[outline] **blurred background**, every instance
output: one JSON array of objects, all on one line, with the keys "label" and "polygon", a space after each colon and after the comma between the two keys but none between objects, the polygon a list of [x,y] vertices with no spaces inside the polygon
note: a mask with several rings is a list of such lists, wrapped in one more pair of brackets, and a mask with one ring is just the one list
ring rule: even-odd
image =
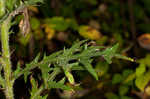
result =
[{"label": "blurred background", "polygon": [[[102,58],[98,57],[94,60],[93,65],[99,76],[99,80],[97,81],[86,71],[79,72],[74,72],[76,81],[81,85],[75,87],[76,91],[74,92],[69,91],[51,90],[49,94],[49,99],[115,99],[150,99],[148,97],[150,94],[150,87],[149,83],[150,79],[149,74],[150,76],[150,53],[150,6],[150,0],[45,0],[45,2],[36,6],[29,6],[28,8],[30,19],[31,31],[24,37],[20,32],[18,26],[22,16],[17,16],[15,19],[17,24],[13,26],[14,33],[11,34],[10,43],[11,43],[12,57],[13,65],[15,66],[19,60],[22,66],[29,62],[33,60],[35,56],[39,53],[48,55],[64,48],[69,48],[75,41],[79,41],[85,39],[89,39],[95,42],[91,44],[102,46],[111,46],[119,42],[119,46],[118,52],[123,55],[135,58],[135,62],[130,62],[122,60],[117,59],[113,59],[113,63],[111,64],[106,63]],[[28,99],[29,92],[22,89],[28,89],[29,85],[25,84],[22,77],[17,80],[14,87],[16,95],[16,99]],[[19,96],[25,96],[23,98]]]}]

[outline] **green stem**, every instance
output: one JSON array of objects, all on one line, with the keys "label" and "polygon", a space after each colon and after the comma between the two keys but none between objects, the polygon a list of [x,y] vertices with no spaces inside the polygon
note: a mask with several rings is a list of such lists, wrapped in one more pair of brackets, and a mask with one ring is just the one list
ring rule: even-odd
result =
[{"label": "green stem", "polygon": [[1,37],[2,49],[2,53],[3,63],[2,65],[4,70],[5,84],[5,94],[7,99],[14,99],[13,88],[13,83],[12,79],[11,75],[12,77],[11,63],[10,58],[9,43],[9,34],[10,24],[11,18],[9,17],[2,23],[1,28]]}]

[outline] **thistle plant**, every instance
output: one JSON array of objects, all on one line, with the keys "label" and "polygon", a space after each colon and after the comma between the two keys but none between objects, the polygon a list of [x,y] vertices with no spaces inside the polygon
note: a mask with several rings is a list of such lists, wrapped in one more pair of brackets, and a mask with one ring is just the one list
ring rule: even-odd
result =
[{"label": "thistle plant", "polygon": [[[72,88],[64,84],[68,81],[70,84],[75,85],[76,83],[74,78],[72,74],[72,70],[73,71],[87,70],[97,81],[98,77],[96,72],[92,66],[91,64],[93,60],[94,57],[102,56],[108,63],[111,63],[113,57],[120,58],[132,61],[134,60],[116,53],[119,45],[117,44],[112,47],[108,47],[108,48],[101,46],[91,46],[88,44],[88,40],[84,40],[79,42],[74,43],[71,48],[64,49],[60,51],[54,53],[48,56],[44,55],[43,59],[40,59],[40,54],[38,54],[34,60],[29,63],[25,65],[25,68],[21,68],[20,64],[18,63],[16,70],[12,69],[11,57],[9,45],[9,41],[11,30],[11,28],[14,22],[12,19],[16,17],[16,15],[20,14],[24,15],[26,14],[25,9],[30,5],[35,5],[38,3],[42,3],[42,1],[40,0],[30,0],[22,2],[22,0],[0,0],[0,26],[2,53],[0,59],[0,83],[1,87],[3,90],[7,99],[14,99],[14,95],[13,88],[14,83],[20,76],[24,75],[24,79],[26,83],[29,76],[32,87],[30,91],[30,98],[33,99],[46,99],[48,95],[48,93],[44,94],[40,94],[45,90],[49,90],[53,88],[59,88],[63,90],[73,90]],[[42,80],[42,84],[39,84],[37,80],[32,76],[33,72],[32,70],[37,68],[41,71],[41,75],[37,77]],[[21,31],[23,31],[23,35],[26,35],[28,28],[27,24],[28,25],[29,25],[28,20],[24,20],[24,22],[22,25]],[[56,81],[56,76],[61,74],[64,73],[64,77]]]}]

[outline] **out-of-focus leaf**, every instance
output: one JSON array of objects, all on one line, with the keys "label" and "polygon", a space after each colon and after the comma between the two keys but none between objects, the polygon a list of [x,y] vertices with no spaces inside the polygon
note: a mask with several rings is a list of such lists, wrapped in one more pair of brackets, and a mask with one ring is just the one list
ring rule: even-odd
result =
[{"label": "out-of-focus leaf", "polygon": [[135,83],[135,84],[137,87],[138,88],[142,91],[144,91],[145,86],[147,85],[150,80],[150,76],[148,75],[150,75],[150,71],[147,72],[143,75],[140,76],[136,78]]},{"label": "out-of-focus leaf", "polygon": [[132,97],[126,96],[120,96],[120,99],[134,99]]},{"label": "out-of-focus leaf", "polygon": [[44,32],[40,29],[35,30],[33,31],[34,37],[36,40],[39,40],[43,38],[44,36]]},{"label": "out-of-focus leaf", "polygon": [[113,33],[113,35],[116,41],[119,42],[119,45],[122,46],[124,42],[124,38],[123,40],[121,33]]},{"label": "out-of-focus leaf", "polygon": [[123,69],[122,75],[125,79],[127,77],[134,72],[132,69],[125,69],[124,71]]},{"label": "out-of-focus leaf", "polygon": [[115,74],[112,79],[112,84],[117,84],[122,82],[123,80],[122,75],[118,74]]},{"label": "out-of-focus leaf", "polygon": [[145,88],[145,91],[147,95],[150,95],[150,86],[149,86]]},{"label": "out-of-focus leaf", "polygon": [[96,40],[100,39],[101,37],[101,33],[97,30],[89,26],[83,26],[85,25],[81,26],[80,25],[78,32],[79,30],[79,34],[83,37],[87,39]]},{"label": "out-of-focus leaf", "polygon": [[86,0],[86,2],[90,3],[91,5],[95,5],[99,2],[96,0]]},{"label": "out-of-focus leaf", "polygon": [[37,18],[33,17],[30,19],[31,28],[34,30],[38,29],[40,26],[40,22]]},{"label": "out-of-focus leaf", "polygon": [[5,13],[5,9],[6,11],[5,6],[5,0],[0,0],[0,19]]},{"label": "out-of-focus leaf", "polygon": [[107,72],[109,68],[109,64],[105,62],[98,62],[96,65],[95,70],[97,71],[98,75],[98,76],[102,76],[107,73]]},{"label": "out-of-focus leaf", "polygon": [[101,28],[100,23],[98,21],[94,20],[90,20],[89,25],[89,26],[94,28],[98,30]]},{"label": "out-of-focus leaf", "polygon": [[116,94],[109,92],[111,93],[106,93],[105,96],[107,99],[120,99],[119,96],[116,95]]},{"label": "out-of-focus leaf", "polygon": [[146,68],[145,64],[140,64],[139,67],[136,68],[136,76],[138,77],[142,75],[143,75],[146,70]]},{"label": "out-of-focus leaf", "polygon": [[130,86],[130,82],[131,82],[136,78],[136,74],[135,73],[131,73],[133,74],[128,75],[126,79],[124,80],[123,84],[129,84]]},{"label": "out-of-focus leaf", "polygon": [[31,36],[31,34],[29,32],[25,37],[22,35],[20,35],[19,40],[20,43],[25,46],[29,43]]},{"label": "out-of-focus leaf", "polygon": [[108,37],[106,36],[102,36],[101,39],[97,40],[96,43],[100,45],[104,45],[108,40]]},{"label": "out-of-focus leaf", "polygon": [[133,12],[136,17],[136,19],[141,19],[143,16],[145,12],[143,11],[142,7],[138,5],[134,5],[133,11],[134,10]]},{"label": "out-of-focus leaf", "polygon": [[146,57],[139,60],[137,61],[140,63],[142,63],[149,67],[150,67],[150,60],[149,62],[150,58],[150,54],[147,54]]},{"label": "out-of-focus leaf", "polygon": [[73,17],[74,16],[74,12],[72,11],[74,11],[72,7],[64,5],[61,9],[61,12],[59,12],[63,15],[61,16],[68,17]]},{"label": "out-of-focus leaf", "polygon": [[37,7],[35,6],[29,6],[28,9],[33,12],[35,13],[39,13],[39,11]]},{"label": "out-of-focus leaf", "polygon": [[84,19],[87,19],[92,17],[92,14],[87,11],[83,11],[80,13],[80,17]]},{"label": "out-of-focus leaf", "polygon": [[129,90],[129,87],[127,86],[123,86],[123,85],[119,87],[119,95],[121,95],[122,96],[127,94]]},{"label": "out-of-focus leaf", "polygon": [[47,35],[47,39],[49,40],[53,38],[55,34],[55,30],[49,26],[47,25],[45,28],[45,32]]},{"label": "out-of-focus leaf", "polygon": [[[14,7],[14,5],[15,5],[17,0],[7,0],[5,3],[5,5],[9,11],[12,11]],[[4,6],[4,5],[3,4],[3,6]]]},{"label": "out-of-focus leaf", "polygon": [[46,18],[45,23],[49,25],[50,27],[51,28],[58,31],[64,31],[68,29],[69,25],[68,23],[67,25],[67,23],[63,17],[52,17],[51,19],[47,19]]},{"label": "out-of-focus leaf", "polygon": [[78,30],[78,26],[79,27],[75,19],[66,19],[66,21],[69,26],[69,28],[73,29],[74,30]]}]

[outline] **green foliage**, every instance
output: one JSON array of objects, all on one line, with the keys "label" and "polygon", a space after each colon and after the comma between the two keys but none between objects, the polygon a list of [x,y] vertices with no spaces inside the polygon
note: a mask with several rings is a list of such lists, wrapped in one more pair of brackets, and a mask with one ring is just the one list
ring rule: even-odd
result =
[{"label": "green foliage", "polygon": [[31,37],[31,34],[27,34],[25,38],[24,36],[20,34],[20,38],[18,39],[21,44],[25,46],[28,44]]},{"label": "green foliage", "polygon": [[33,17],[30,19],[31,28],[34,30],[38,29],[40,25],[40,22],[37,18]]},{"label": "green foliage", "polygon": [[17,0],[7,0],[6,5],[9,11],[12,11],[14,8],[15,3],[16,5]]},{"label": "green foliage", "polygon": [[112,57],[114,57],[116,53],[117,47],[118,49],[119,44],[117,44],[111,48],[107,49],[103,52],[104,56],[104,59],[109,63],[113,62],[111,61]]},{"label": "green foliage", "polygon": [[123,77],[125,78],[129,76],[129,75],[133,73],[133,70],[129,69],[125,69],[122,74]]},{"label": "green foliage", "polygon": [[149,58],[150,60],[150,54],[148,54],[144,57],[146,58],[139,59],[138,62],[141,64],[145,64],[146,66],[150,67],[150,63]]},{"label": "green foliage", "polygon": [[42,85],[39,89],[38,86],[38,84],[32,76],[31,75],[30,80],[32,86],[32,90],[30,92],[31,96],[30,99],[47,99],[47,96],[49,95],[41,96],[40,97],[40,93],[42,89]]},{"label": "green foliage", "polygon": [[142,75],[144,75],[142,74],[146,71],[146,67],[145,64],[140,64],[139,67],[136,68],[136,76],[138,77]]},{"label": "green foliage", "polygon": [[106,93],[105,95],[107,99],[119,99],[119,96],[115,95],[117,94],[111,93]]},{"label": "green foliage", "polygon": [[67,77],[70,84],[74,85],[75,83],[75,81],[72,74],[66,69],[67,70],[64,69],[65,76]]},{"label": "green foliage", "polygon": [[79,34],[83,37],[87,39],[96,40],[100,39],[100,32],[95,29],[90,27],[91,26],[86,26],[82,25],[81,27],[80,25],[78,32],[79,30]]},{"label": "green foliage", "polygon": [[45,22],[43,23],[48,24],[49,27],[55,30],[60,31],[65,31],[69,28],[74,29],[72,30],[77,30],[78,29],[78,25],[74,19],[71,19],[67,18],[69,19],[65,19],[62,17],[51,17],[53,18],[48,18],[43,21]]},{"label": "green foliage", "polygon": [[95,69],[97,72],[99,77],[103,76],[107,73],[109,68],[109,64],[105,62],[98,62],[96,65]]},{"label": "green foliage", "polygon": [[121,96],[120,99],[134,99],[128,96]]},{"label": "green foliage", "polygon": [[47,24],[52,28],[59,31],[64,31],[69,27],[69,23],[68,25],[67,23],[63,17],[54,17],[50,19],[46,19],[45,22]]},{"label": "green foliage", "polygon": [[[73,71],[82,71],[78,73],[81,75],[81,83],[87,83],[91,86],[89,76],[86,75],[87,72],[89,73],[97,80],[100,78],[100,84],[98,80],[98,88],[94,82],[94,88],[92,87],[92,91],[106,89],[104,92],[107,99],[131,99],[131,97],[125,96],[131,93],[129,89],[134,90],[138,90],[134,87],[137,87],[142,93],[144,90],[150,79],[149,77],[150,57],[148,53],[146,57],[137,60],[138,64],[131,64],[126,61],[117,60],[113,58],[115,58],[127,60],[134,62],[133,58],[125,57],[129,55],[134,55],[134,47],[136,43],[130,45],[128,44],[136,41],[130,39],[133,35],[131,29],[130,15],[126,14],[130,9],[127,1],[111,0],[103,0],[99,2],[98,0],[63,0],[65,1],[57,0],[45,0],[43,8],[39,7],[37,10],[30,8],[30,5],[37,5],[43,3],[44,0],[0,0],[0,23],[4,23],[2,22],[5,21],[5,24],[0,25],[1,29],[1,32],[20,32],[18,26],[20,25],[20,21],[24,19],[21,10],[25,7],[29,7],[29,14],[33,15],[30,18],[31,32],[24,37],[20,33],[10,34],[11,35],[18,35],[10,39],[11,44],[10,49],[16,48],[14,53],[11,56],[15,54],[16,58],[12,58],[12,64],[14,65],[17,59],[19,61],[16,70],[13,70],[12,75],[10,75],[11,80],[10,83],[14,83],[22,74],[24,77],[24,81],[27,83],[30,78],[31,87],[30,92],[31,99],[46,99],[48,95],[43,92],[48,91],[54,88],[54,89],[69,90],[74,90],[73,87],[79,85],[77,80],[75,79],[79,76]],[[136,28],[136,32],[149,32],[149,20],[148,16],[150,12],[149,7],[149,0],[143,0],[141,1],[134,2],[133,9],[133,15],[135,19]],[[47,56],[46,54],[42,57],[43,54],[38,54],[32,62],[30,59],[30,53],[32,57],[39,52],[44,53],[43,51],[47,51],[46,53],[50,53],[54,51],[58,48],[59,49],[63,46],[62,43],[68,47],[63,50],[53,53]],[[96,40],[96,46],[90,46],[93,44],[86,42],[88,41],[75,42],[71,48],[68,48],[74,40],[81,38],[81,37],[92,40]],[[6,77],[3,77],[4,68],[1,68],[0,82],[1,86],[4,90],[7,86]],[[12,17],[11,24],[7,24],[6,19],[11,16]],[[95,24],[90,24],[91,20],[96,21],[99,27]],[[114,45],[111,47],[102,47],[105,45]],[[94,61],[94,57],[98,57],[100,56],[102,57],[95,60]],[[41,72],[36,75],[34,70]],[[30,43],[31,35],[34,41]],[[121,54],[117,54],[117,49],[121,52]],[[28,61],[28,63],[24,66],[24,62]],[[60,43],[58,45],[57,41],[56,44],[54,43],[56,40]],[[136,53],[140,53],[138,48]],[[61,94],[66,94],[63,90]],[[3,61],[0,57],[0,62],[4,62]],[[82,78],[82,73],[83,74],[85,78]],[[113,64],[109,65],[113,60]],[[119,45],[114,43],[119,42]],[[114,86],[117,89],[113,90]],[[138,36],[134,33],[135,37]],[[8,29],[4,29],[5,26]],[[25,50],[28,48],[29,46],[29,50]],[[34,45],[32,49],[32,44]],[[86,72],[81,72],[86,70]],[[34,77],[35,74],[37,77]],[[91,90],[90,88],[87,90]],[[12,13],[10,12],[15,11]],[[78,89],[77,92],[78,95]],[[84,91],[83,94],[84,97]]]},{"label": "green foliage", "polygon": [[45,1],[43,0],[27,0],[29,1],[25,1],[23,2],[27,5],[36,5],[38,3],[43,3]]},{"label": "green foliage", "polygon": [[[138,88],[142,91],[144,91],[144,89],[148,83],[150,79],[150,77],[148,76],[150,73],[149,69],[150,63],[149,64],[150,55],[148,54],[143,58],[138,60],[139,65],[136,69],[135,73],[136,77],[135,80],[136,78],[135,83],[135,84],[137,87]],[[148,69],[149,70],[146,69],[147,67]]]},{"label": "green foliage", "polygon": [[[23,70],[26,70],[27,68],[27,70],[31,68],[31,69],[34,68],[34,65],[41,65],[38,67],[43,70],[43,74],[45,71],[46,73],[49,72],[50,68],[48,69],[49,68],[45,65],[51,64],[55,65],[57,67],[62,68],[66,73],[66,69],[68,69],[70,71],[73,66],[81,63],[85,68],[86,69],[97,79],[98,79],[97,75],[94,69],[92,68],[91,63],[92,62],[91,58],[95,56],[106,56],[104,55],[108,53],[104,52],[109,49],[112,49],[113,52],[113,49],[111,48],[107,48],[106,50],[100,51],[100,49],[98,49],[103,47],[91,46],[88,47],[87,44],[85,44],[82,46],[80,45],[86,42],[84,41],[77,43],[74,45],[69,49],[64,49],[64,51],[60,51],[49,56],[45,56],[41,62],[37,62],[37,60],[36,59],[29,64],[27,64],[26,68]],[[74,60],[78,61],[74,63],[68,63],[73,60]],[[114,56],[109,56],[111,57],[107,57],[110,59]],[[79,52],[76,54],[74,53]],[[83,47],[84,46],[86,47]]]},{"label": "green foliage", "polygon": [[[91,64],[92,62],[92,57],[99,56],[105,57],[106,60],[110,60],[108,61],[110,64],[111,59],[115,56],[116,45],[113,46],[113,47],[102,50],[103,47],[95,46],[88,46],[86,43],[86,41],[83,41],[76,43],[69,49],[64,49],[63,51],[59,51],[49,56],[44,56],[44,58],[40,61],[38,61],[40,56],[38,53],[37,57],[30,63],[25,65],[27,66],[23,69],[23,70],[18,67],[14,73],[15,75],[15,79],[16,79],[24,73],[25,81],[27,81],[27,76],[32,73],[29,71],[37,67],[41,70],[42,74],[42,76],[41,76],[44,82],[44,85],[46,89],[56,88],[67,89],[71,89],[65,85],[64,86],[64,81],[61,80],[61,81],[56,82],[55,79],[56,75],[58,75],[63,72],[64,72],[65,76],[63,79],[66,77],[71,84],[75,84],[74,78],[72,74],[71,73],[72,70],[86,70],[97,80],[98,80],[98,76]],[[118,74],[113,80],[113,81],[115,84],[117,79],[118,80]],[[110,54],[111,50],[113,54],[109,55],[106,53],[109,52]],[[71,63],[70,62],[74,60],[76,60],[75,62]],[[84,67],[82,67],[82,69],[79,65],[78,67],[79,64]],[[54,67],[51,67],[51,65],[54,65]],[[78,66],[77,68],[73,66]],[[120,77],[119,79],[121,79],[121,77],[119,76]],[[34,94],[34,89],[33,92]],[[116,82],[118,83],[118,81]],[[49,73],[50,72],[52,73]]]},{"label": "green foliage", "polygon": [[0,19],[5,13],[5,0],[0,0]]},{"label": "green foliage", "polygon": [[150,75],[150,71],[147,72],[140,76],[136,78],[135,83],[136,86],[142,91],[144,91],[145,86],[147,85],[150,80],[150,76],[148,75]]},{"label": "green foliage", "polygon": [[118,74],[115,74],[112,79],[112,84],[117,84],[122,82],[123,80],[122,75]]},{"label": "green foliage", "polygon": [[123,85],[119,87],[119,95],[122,96],[127,94],[129,90],[129,87],[124,85]]},{"label": "green foliage", "polygon": [[107,99],[133,99],[131,97],[127,96],[117,96],[116,94],[112,93],[106,93],[105,95]]},{"label": "green foliage", "polygon": [[64,83],[58,82],[56,83],[55,81],[51,82],[53,81],[49,81],[48,83],[50,90],[52,88],[56,88],[54,89],[58,88],[64,90],[73,90],[68,86],[64,85]]}]

